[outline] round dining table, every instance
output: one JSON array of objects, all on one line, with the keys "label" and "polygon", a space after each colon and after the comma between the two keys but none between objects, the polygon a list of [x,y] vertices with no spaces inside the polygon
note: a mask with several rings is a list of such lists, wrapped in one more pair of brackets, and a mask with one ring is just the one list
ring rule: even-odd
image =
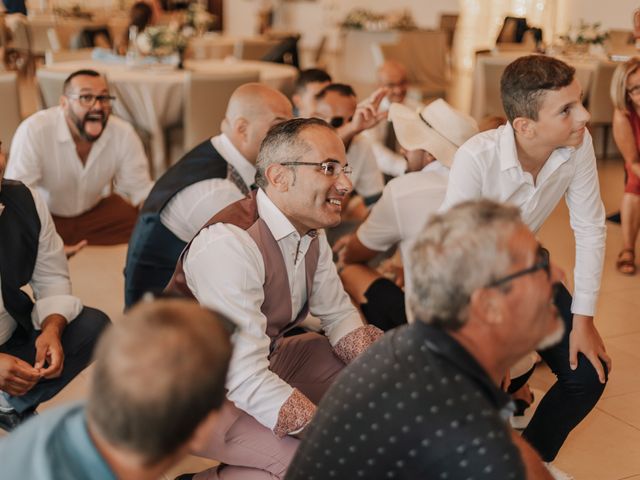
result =
[{"label": "round dining table", "polygon": [[92,69],[105,74],[108,80],[111,92],[118,98],[113,107],[114,113],[150,135],[152,174],[157,178],[167,167],[166,155],[165,130],[182,124],[184,107],[185,91],[189,84],[189,71],[226,75],[238,72],[259,71],[260,82],[280,90],[287,95],[291,94],[298,70],[291,66],[261,61],[225,60],[185,60],[185,69],[177,69],[169,65],[147,65],[129,66],[122,62],[112,61],[84,60],[55,63],[41,69],[44,73],[53,72],[68,74],[81,69]]}]

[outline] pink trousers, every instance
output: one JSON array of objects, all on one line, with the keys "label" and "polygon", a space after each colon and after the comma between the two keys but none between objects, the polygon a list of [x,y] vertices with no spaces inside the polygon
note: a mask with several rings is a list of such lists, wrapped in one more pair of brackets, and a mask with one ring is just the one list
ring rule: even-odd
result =
[{"label": "pink trousers", "polygon": [[[300,441],[290,436],[281,439],[275,436],[272,431],[261,424],[251,416],[235,407],[231,402],[226,401],[222,409],[217,425],[206,450],[194,454],[221,461],[221,466],[199,473],[195,478],[199,480],[232,480],[236,479],[249,480],[283,479]],[[345,365],[334,353],[327,338],[315,333],[307,333],[283,339],[270,359],[270,369],[293,387],[297,388],[312,401],[317,404]]]}]

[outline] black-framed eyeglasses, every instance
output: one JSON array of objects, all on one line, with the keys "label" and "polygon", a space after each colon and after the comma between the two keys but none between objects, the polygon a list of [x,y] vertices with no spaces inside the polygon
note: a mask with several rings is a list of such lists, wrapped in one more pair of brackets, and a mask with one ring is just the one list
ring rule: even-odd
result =
[{"label": "black-framed eyeglasses", "polygon": [[336,116],[331,118],[328,123],[334,128],[338,128],[345,124],[346,123],[352,120],[352,117],[349,118]]},{"label": "black-framed eyeglasses", "polygon": [[539,270],[544,270],[549,278],[551,277],[550,256],[549,251],[545,248],[539,245],[536,254],[537,259],[536,263],[532,266],[522,270],[513,273],[493,281],[488,284],[485,288],[492,288],[500,286],[517,278],[526,275],[531,274]]},{"label": "black-framed eyeglasses", "polygon": [[93,107],[97,100],[104,106],[111,106],[112,102],[116,101],[116,97],[109,95],[78,94],[68,94],[64,96],[66,96],[69,98],[75,99],[84,107]]},{"label": "black-framed eyeglasses", "polygon": [[335,177],[339,177],[343,173],[348,177],[352,174],[353,170],[351,166],[347,164],[343,166],[338,162],[334,161],[326,161],[321,163],[309,162],[283,162],[279,165],[288,166],[312,166],[319,167],[321,172],[326,176]]}]

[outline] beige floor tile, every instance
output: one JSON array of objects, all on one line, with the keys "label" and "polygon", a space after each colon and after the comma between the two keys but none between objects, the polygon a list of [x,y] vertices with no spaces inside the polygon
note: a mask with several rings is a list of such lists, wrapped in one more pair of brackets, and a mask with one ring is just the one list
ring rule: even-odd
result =
[{"label": "beige floor tile", "polygon": [[612,359],[612,372],[609,378],[609,381],[602,398],[610,398],[631,393],[640,392],[640,379],[638,376],[638,368],[640,364],[640,358],[636,355],[632,355],[623,350],[615,345],[608,343],[607,350]]},{"label": "beige floor tile", "polygon": [[617,480],[631,476],[640,472],[640,431],[618,420],[603,412],[596,410],[589,415],[572,433],[555,462],[558,467],[574,475],[577,480]]},{"label": "beige floor tile", "polygon": [[599,410],[610,415],[615,418],[626,423],[640,431],[640,392],[627,394],[601,400],[598,406]]},{"label": "beige floor tile", "polygon": [[640,310],[640,306],[615,292],[605,292],[600,294],[595,323],[600,333],[605,340],[607,345],[609,339],[617,336],[636,333],[640,332],[640,319],[637,311]]}]

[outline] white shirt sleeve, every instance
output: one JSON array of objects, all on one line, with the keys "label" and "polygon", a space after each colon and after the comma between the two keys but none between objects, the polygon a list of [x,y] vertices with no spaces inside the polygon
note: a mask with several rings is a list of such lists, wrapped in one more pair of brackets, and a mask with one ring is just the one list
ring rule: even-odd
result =
[{"label": "white shirt sleeve", "polygon": [[119,141],[118,156],[119,154],[119,167],[115,173],[114,182],[116,192],[120,193],[128,197],[134,206],[140,205],[146,198],[153,185],[149,172],[149,163],[144,151],[144,148],[140,139],[133,128],[128,124],[122,121],[121,131],[122,137]]},{"label": "white shirt sleeve", "polygon": [[235,322],[238,328],[232,339],[234,347],[226,383],[228,399],[269,429],[273,429],[277,423],[279,410],[293,391],[292,387],[270,370],[268,360],[270,340],[266,332],[267,320],[260,309],[264,299],[263,283],[265,277],[264,264],[258,248],[247,233],[232,225],[216,224],[200,232],[193,241],[183,266],[188,286],[201,304],[220,312]]},{"label": "white shirt sleeve", "polygon": [[483,184],[481,167],[479,163],[470,151],[466,150],[463,145],[456,152],[449,176],[445,198],[437,212],[444,212],[453,206],[462,202],[482,197],[482,184]]},{"label": "white shirt sleeve", "polygon": [[363,321],[347,295],[340,280],[333,262],[331,249],[324,234],[318,234],[319,246],[319,256],[317,269],[314,278],[311,296],[309,300],[309,310],[312,315],[319,318],[322,326],[332,346],[336,345],[342,337],[364,325]]},{"label": "white shirt sleeve", "polygon": [[[392,194],[392,183],[396,180],[393,180],[385,186],[382,197],[376,203],[372,208],[370,213],[366,220],[361,224],[356,233],[357,237],[364,246],[372,250],[381,252],[386,250],[402,240],[400,229],[393,205]],[[416,204],[415,208],[419,208]]]},{"label": "white shirt sleeve", "polygon": [[352,165],[354,172],[352,180],[354,189],[359,195],[366,198],[380,194],[383,190],[384,184],[383,176],[379,169],[369,142],[365,139],[356,137],[355,142],[350,149],[354,148],[356,149],[351,156],[347,151],[347,158],[348,162],[355,162],[357,165]]},{"label": "white shirt sleeve", "polygon": [[68,269],[67,259],[64,253],[62,240],[55,230],[54,224],[46,205],[38,193],[32,190],[33,196],[41,225],[36,263],[30,284],[36,300],[32,313],[32,321],[34,328],[40,329],[43,321],[51,314],[60,314],[69,322],[78,316],[83,308],[80,300],[71,294],[71,286]]},{"label": "white shirt sleeve", "polygon": [[594,316],[602,273],[606,238],[605,211],[600,195],[599,182],[597,172],[595,155],[591,141],[585,141],[576,153],[576,170],[565,196],[570,215],[570,223],[575,235],[576,253],[574,276],[575,287],[572,305],[572,313]]},{"label": "white shirt sleeve", "polygon": [[40,148],[43,138],[37,138],[36,132],[30,127],[28,118],[20,124],[12,140],[7,166],[5,174],[5,178],[18,180],[30,187],[39,187],[42,176],[42,169],[41,160],[43,156]]}]

